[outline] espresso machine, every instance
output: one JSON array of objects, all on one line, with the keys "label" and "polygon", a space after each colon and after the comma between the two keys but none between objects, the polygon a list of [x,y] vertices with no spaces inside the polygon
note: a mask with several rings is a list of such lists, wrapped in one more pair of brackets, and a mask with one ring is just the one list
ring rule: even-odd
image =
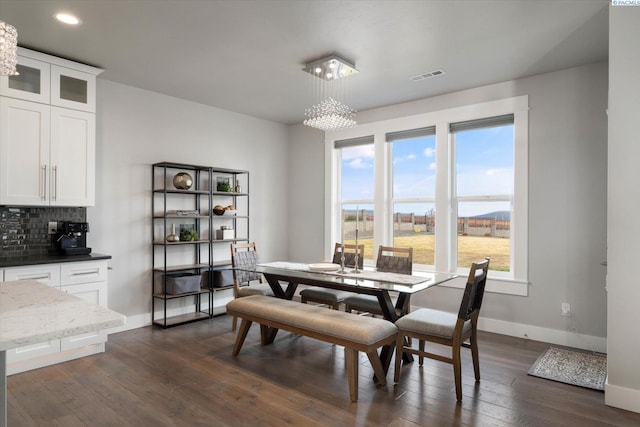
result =
[{"label": "espresso machine", "polygon": [[87,222],[72,222],[64,221],[58,223],[58,228],[54,238],[56,247],[58,252],[63,255],[86,255],[91,253],[91,248],[87,248],[86,235],[89,230],[89,226]]}]

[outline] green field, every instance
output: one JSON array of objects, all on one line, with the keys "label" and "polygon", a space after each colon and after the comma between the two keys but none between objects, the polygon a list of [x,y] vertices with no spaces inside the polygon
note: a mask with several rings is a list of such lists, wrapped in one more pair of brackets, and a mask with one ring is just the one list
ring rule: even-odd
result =
[{"label": "green field", "polygon": [[[510,239],[502,238],[474,236],[458,236],[458,266],[463,267],[470,267],[472,262],[484,259],[486,257],[491,257],[490,270],[509,271],[510,249]],[[430,234],[417,234],[408,236],[399,236],[394,239],[394,246],[399,247],[412,247],[414,251],[413,259],[414,263],[434,265],[434,235]],[[369,259],[373,260],[378,254],[374,254],[373,243],[373,238],[359,239],[359,244],[365,244],[365,259]],[[354,244],[355,240],[345,240],[345,244]]]}]

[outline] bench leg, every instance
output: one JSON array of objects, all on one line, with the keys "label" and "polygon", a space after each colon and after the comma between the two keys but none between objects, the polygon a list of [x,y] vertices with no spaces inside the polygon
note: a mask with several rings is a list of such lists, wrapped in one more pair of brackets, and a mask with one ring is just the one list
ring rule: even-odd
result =
[{"label": "bench leg", "polygon": [[245,319],[242,319],[241,325],[237,335],[233,350],[232,356],[237,356],[244,342],[252,322]]},{"label": "bench leg", "polygon": [[358,369],[359,363],[358,352],[357,350],[349,349],[345,348],[345,358],[349,389],[350,398],[352,402],[357,402],[358,398]]},{"label": "bench leg", "polygon": [[373,352],[368,352],[367,355],[374,371],[375,377],[377,379],[377,383],[381,386],[386,386],[386,377],[382,363],[380,359],[376,350],[371,351]]}]

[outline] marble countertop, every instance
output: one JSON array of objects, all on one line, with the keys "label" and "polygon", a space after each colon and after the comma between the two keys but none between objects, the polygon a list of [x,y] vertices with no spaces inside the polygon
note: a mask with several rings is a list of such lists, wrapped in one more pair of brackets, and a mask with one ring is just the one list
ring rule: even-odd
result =
[{"label": "marble countertop", "polygon": [[0,282],[0,351],[47,341],[120,326],[125,323],[125,316],[101,306],[90,303],[82,299],[59,290],[32,280]]}]

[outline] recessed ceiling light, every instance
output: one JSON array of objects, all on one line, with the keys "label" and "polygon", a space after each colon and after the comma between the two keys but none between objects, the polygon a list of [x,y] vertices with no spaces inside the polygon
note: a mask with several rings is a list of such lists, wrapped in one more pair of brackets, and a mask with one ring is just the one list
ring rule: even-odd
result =
[{"label": "recessed ceiling light", "polygon": [[57,19],[57,20],[63,23],[70,25],[77,25],[81,24],[81,20],[75,16],[67,13],[58,13],[53,16]]}]

